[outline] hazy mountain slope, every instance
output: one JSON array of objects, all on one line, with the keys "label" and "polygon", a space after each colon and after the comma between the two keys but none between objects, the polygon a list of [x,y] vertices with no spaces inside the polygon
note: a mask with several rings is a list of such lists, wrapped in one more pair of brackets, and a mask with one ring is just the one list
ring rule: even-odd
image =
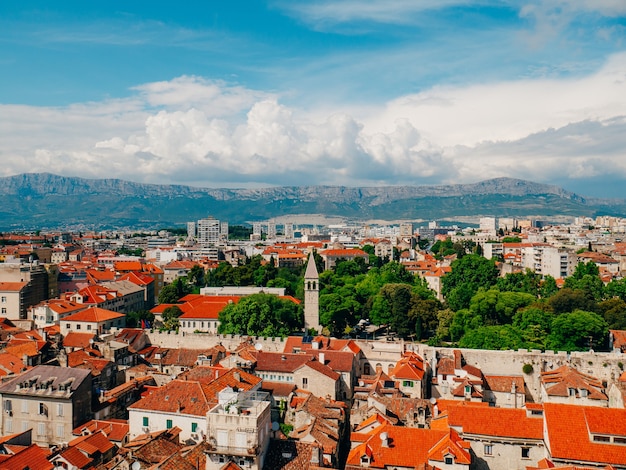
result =
[{"label": "hazy mountain slope", "polygon": [[94,180],[45,174],[24,174],[0,179],[0,228],[38,228],[85,225],[99,227],[158,227],[178,225],[210,215],[234,224],[292,214],[321,214],[355,219],[412,220],[427,220],[484,215],[499,216],[517,216],[590,215],[603,214],[626,215],[626,200],[589,200],[558,187],[507,178],[499,178],[468,185],[362,187],[309,186],[305,187],[274,187],[254,189],[215,189],[173,185],[140,184],[116,179],[102,179]]}]

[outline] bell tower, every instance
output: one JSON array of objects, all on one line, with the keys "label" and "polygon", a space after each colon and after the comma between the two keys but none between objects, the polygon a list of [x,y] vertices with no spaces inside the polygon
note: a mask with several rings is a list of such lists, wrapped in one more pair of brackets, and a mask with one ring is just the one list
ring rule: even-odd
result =
[{"label": "bell tower", "polygon": [[304,277],[304,321],[305,333],[308,333],[308,330],[312,328],[317,332],[321,332],[321,327],[319,323],[319,277],[313,253],[312,252],[309,256]]}]

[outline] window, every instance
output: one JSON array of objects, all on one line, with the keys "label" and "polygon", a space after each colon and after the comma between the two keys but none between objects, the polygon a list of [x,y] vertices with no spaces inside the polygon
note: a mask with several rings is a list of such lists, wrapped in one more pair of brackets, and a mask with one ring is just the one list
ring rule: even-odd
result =
[{"label": "window", "polygon": [[6,308],[2,308],[2,310],[1,308],[2,314],[7,314],[7,310]]},{"label": "window", "polygon": [[452,465],[454,462],[453,457],[449,456],[446,456],[444,459],[444,463],[447,465]]},{"label": "window", "polygon": [[6,296],[2,296],[1,298],[1,302],[4,303],[8,302],[7,301],[7,297]]},{"label": "window", "polygon": [[145,427],[149,426],[149,418],[147,417],[143,417],[143,426]]},{"label": "window", "polygon": [[47,406],[43,403],[39,403],[39,408],[38,406],[39,411],[39,415],[43,415],[48,416],[48,410]]},{"label": "window", "polygon": [[91,330],[91,326],[89,323],[86,327],[87,330]]},{"label": "window", "polygon": [[580,396],[583,397],[587,397],[588,395],[588,390],[584,389],[581,389],[580,392]]},{"label": "window", "polygon": [[22,413],[28,413],[29,411],[28,406],[29,402],[26,400],[22,400],[21,405],[22,405],[21,408]]},{"label": "window", "polygon": [[302,386],[304,389],[308,388],[308,379],[307,377],[303,377],[302,380]]},{"label": "window", "polygon": [[485,444],[484,447],[484,455],[489,456],[493,455],[493,446],[490,444]]},{"label": "window", "polygon": [[167,429],[171,429],[173,426],[172,420],[171,419],[167,419],[166,422],[166,427]]},{"label": "window", "polygon": [[63,413],[63,405],[62,403],[58,403],[57,406],[57,416],[63,417],[61,416],[65,415]]},{"label": "window", "polygon": [[196,433],[198,428],[198,423],[192,422],[191,425],[191,431],[192,433]]},{"label": "window", "polygon": [[37,430],[37,434],[40,436],[44,436],[46,433],[46,424],[44,423],[38,423]]},{"label": "window", "polygon": [[11,433],[12,431],[12,420],[10,419],[6,419],[4,423],[4,429],[6,433]]},{"label": "window", "polygon": [[4,410],[8,413],[12,412],[12,404],[11,400],[8,399],[4,401]]},{"label": "window", "polygon": [[409,380],[405,380],[404,382],[403,380],[403,387],[412,387],[414,386],[414,382]]},{"label": "window", "polygon": [[527,459],[530,458],[530,448],[526,447],[522,447],[521,452],[521,456],[523,459]]},{"label": "window", "polygon": [[610,437],[608,436],[593,435],[593,441],[596,442],[610,442]]},{"label": "window", "polygon": [[81,329],[81,325],[80,324],[76,324],[76,330],[80,330]]},{"label": "window", "polygon": [[56,429],[56,437],[61,438],[63,438],[65,434],[64,424],[57,424]]},{"label": "window", "polygon": [[574,388],[569,388],[568,391],[570,397],[575,396],[576,394],[576,389]]}]

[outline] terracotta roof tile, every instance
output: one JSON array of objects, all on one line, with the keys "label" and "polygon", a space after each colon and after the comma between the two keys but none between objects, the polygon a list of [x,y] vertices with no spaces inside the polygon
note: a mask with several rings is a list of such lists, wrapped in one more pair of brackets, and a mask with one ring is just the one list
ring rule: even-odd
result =
[{"label": "terracotta roof tile", "polygon": [[604,388],[601,382],[595,377],[582,373],[577,370],[566,365],[553,370],[541,373],[541,382],[548,396],[554,396],[565,397],[569,396],[570,389],[575,389],[577,394],[582,390],[586,390],[588,399],[608,401],[608,397],[604,392]]},{"label": "terracotta roof tile", "polygon": [[544,411],[547,433],[547,442],[551,457],[555,459],[600,464],[606,464],[626,466],[626,445],[620,444],[593,442],[592,434],[613,437],[625,437],[626,409],[609,409],[594,407],[544,403]]},{"label": "terracotta roof tile", "polygon": [[89,308],[74,314],[67,316],[62,321],[85,322],[102,322],[120,318],[125,317],[125,315],[112,311],[96,307],[91,307]]},{"label": "terracotta roof tile", "polygon": [[465,405],[461,402],[455,405],[450,403],[447,407],[447,414],[450,427],[457,428],[464,434],[471,434],[498,437],[533,439],[543,440],[543,419],[539,417],[528,417],[525,409],[503,408],[472,406]]}]

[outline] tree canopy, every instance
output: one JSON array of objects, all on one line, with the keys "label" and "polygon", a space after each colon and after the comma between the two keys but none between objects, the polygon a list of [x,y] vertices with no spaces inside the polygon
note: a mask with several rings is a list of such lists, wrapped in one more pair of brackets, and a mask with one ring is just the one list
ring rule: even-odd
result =
[{"label": "tree canopy", "polygon": [[302,307],[289,300],[282,299],[274,295],[261,293],[243,297],[239,302],[227,305],[219,314],[220,327],[218,331],[222,334],[243,334],[257,336],[285,336],[301,330],[303,322]]}]

